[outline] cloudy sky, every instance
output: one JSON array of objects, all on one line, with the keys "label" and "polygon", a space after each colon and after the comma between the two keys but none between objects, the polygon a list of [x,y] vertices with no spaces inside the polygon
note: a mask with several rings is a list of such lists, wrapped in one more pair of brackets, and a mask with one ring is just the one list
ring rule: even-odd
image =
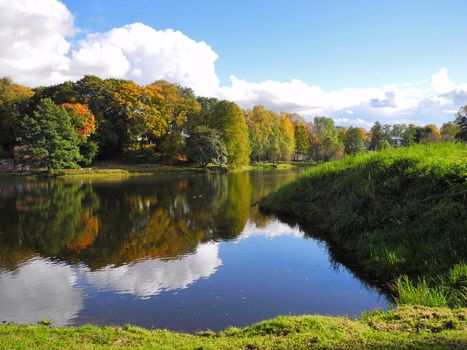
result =
[{"label": "cloudy sky", "polygon": [[246,109],[260,103],[277,111],[298,112],[310,118],[318,114],[333,117],[338,124],[367,126],[378,120],[384,123],[408,122],[441,124],[454,118],[454,113],[467,102],[467,23],[463,17],[467,7],[467,0],[403,0],[386,2],[366,0],[345,1],[341,0],[318,1],[306,0],[277,1],[273,0],[233,1],[205,0],[201,1],[117,0],[0,0],[0,76],[9,76],[17,82],[31,86],[44,85],[79,79],[85,74],[131,79],[144,85],[160,78],[192,87],[197,94],[234,100]]}]

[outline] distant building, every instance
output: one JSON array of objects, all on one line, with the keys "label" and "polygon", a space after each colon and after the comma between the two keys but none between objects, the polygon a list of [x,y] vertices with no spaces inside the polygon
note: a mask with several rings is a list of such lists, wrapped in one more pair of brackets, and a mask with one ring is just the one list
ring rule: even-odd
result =
[{"label": "distant building", "polygon": [[399,136],[394,136],[389,139],[391,139],[391,143],[393,147],[398,147],[402,146],[403,137]]}]

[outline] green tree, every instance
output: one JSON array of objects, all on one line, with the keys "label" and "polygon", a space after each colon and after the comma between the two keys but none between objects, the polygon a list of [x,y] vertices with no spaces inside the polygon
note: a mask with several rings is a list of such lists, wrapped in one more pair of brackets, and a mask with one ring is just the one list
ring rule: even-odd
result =
[{"label": "green tree", "polygon": [[448,122],[443,124],[440,130],[442,138],[443,141],[447,142],[451,142],[455,141],[456,137],[456,135],[460,132],[460,128],[459,125],[454,122]]},{"label": "green tree", "polygon": [[[262,161],[269,157],[272,149],[273,149],[275,126],[278,118],[277,114],[268,110],[263,106],[258,105],[246,113],[246,117],[248,129],[251,153],[251,159],[255,161]],[[279,152],[279,147],[277,143],[277,152]]]},{"label": "green tree", "polygon": [[226,146],[228,155],[228,164],[234,167],[243,166],[249,164],[249,159],[250,149],[249,145],[248,134],[245,117],[243,112],[239,106],[232,102],[226,101],[220,101],[215,107],[209,118],[209,127],[218,130],[221,134]]},{"label": "green tree", "polygon": [[50,171],[55,169],[76,168],[81,158],[79,151],[79,139],[71,121],[70,115],[63,109],[55,105],[52,100],[47,98],[40,101],[31,116],[27,115],[21,120],[21,135],[18,140],[22,146],[20,155],[28,164],[34,168],[45,168]]},{"label": "green tree", "polygon": [[295,123],[295,130],[294,134],[295,140],[295,152],[296,156],[299,155],[307,157],[310,151],[311,144],[310,133],[309,129],[305,121],[299,121]]},{"label": "green tree", "polygon": [[336,127],[336,128],[338,132],[338,139],[343,145],[345,142],[346,136],[349,129],[349,127],[339,126]]},{"label": "green tree", "polygon": [[222,140],[220,132],[216,130],[207,128],[203,126],[198,126],[187,139],[187,154],[189,159],[194,162],[200,163],[201,167],[204,167],[211,163],[218,165],[223,166],[227,163],[227,148]]},{"label": "green tree", "polygon": [[339,140],[339,130],[336,128],[333,119],[322,116],[314,117],[314,122],[312,136],[312,141],[311,152],[313,158],[320,161],[324,161],[340,159],[344,153],[344,146]]},{"label": "green tree", "polygon": [[392,147],[391,143],[386,139],[384,138],[380,140],[379,144],[377,149],[380,150],[388,149]]},{"label": "green tree", "polygon": [[383,128],[380,123],[376,121],[370,131],[370,149],[372,150],[376,150],[380,149],[379,146],[383,143],[381,142],[385,139],[384,134]]},{"label": "green tree", "polygon": [[[96,76],[87,75],[76,82],[65,82],[55,86],[36,88],[34,96],[30,105],[32,111],[40,100],[46,98],[51,98],[58,105],[66,103],[87,105],[90,111],[95,116],[96,128],[94,135],[90,138],[92,142],[96,142],[99,146],[99,155],[102,157],[116,157],[121,156],[125,146],[129,141],[129,127],[125,112],[125,107],[115,101],[115,94],[122,86],[130,81],[115,79],[108,79],[104,80]],[[89,147],[96,147],[92,145]]]},{"label": "green tree", "polygon": [[404,124],[393,124],[390,132],[390,136],[395,137],[403,137],[408,128],[408,126]]},{"label": "green tree", "polygon": [[364,141],[363,139],[361,130],[357,128],[350,127],[347,131],[346,136],[344,141],[345,151],[346,154],[355,154],[364,150]]},{"label": "green tree", "polygon": [[402,135],[403,139],[402,144],[407,147],[412,145],[416,143],[417,142],[416,138],[417,132],[417,126],[413,124],[409,124],[408,126]]},{"label": "green tree", "polygon": [[186,121],[185,129],[187,134],[190,134],[195,128],[199,126],[203,126],[208,127],[210,118],[214,111],[214,109],[221,100],[214,98],[201,97],[197,97],[196,99],[200,107],[198,110],[193,113],[188,114],[187,123]]},{"label": "green tree", "polygon": [[455,121],[458,126],[459,126],[460,130],[455,137],[460,140],[467,141],[467,106],[462,106],[456,115],[456,119]]}]

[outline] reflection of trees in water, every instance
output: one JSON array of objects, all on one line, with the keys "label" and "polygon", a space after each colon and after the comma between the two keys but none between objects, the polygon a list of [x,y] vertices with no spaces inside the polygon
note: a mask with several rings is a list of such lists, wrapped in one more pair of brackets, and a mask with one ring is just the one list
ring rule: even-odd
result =
[{"label": "reflection of trees in water", "polygon": [[65,185],[56,181],[45,181],[43,182],[21,182],[14,184],[14,191],[10,191],[7,197],[2,198],[0,212],[1,231],[0,240],[0,263],[10,268],[14,268],[22,261],[34,255],[33,250],[47,256],[56,256],[67,244],[83,245],[82,238],[89,242],[97,235],[97,219],[95,211],[99,204],[99,200],[90,186],[76,185]]},{"label": "reflection of trees in water", "polygon": [[166,259],[177,257],[195,252],[199,243],[211,240],[234,239],[241,233],[249,218],[259,226],[264,227],[271,218],[260,215],[256,206],[250,205],[296,175],[292,174],[281,176],[245,172],[225,174],[210,174],[180,177],[140,177],[121,182],[67,183],[62,181],[24,182],[11,184],[0,202],[0,263],[12,269],[20,262],[32,257],[35,251],[46,257],[60,258],[72,263],[83,262],[94,269],[109,265],[117,266],[148,257]]},{"label": "reflection of trees in water", "polygon": [[13,270],[22,261],[34,256],[35,252],[45,256],[61,258],[73,263],[84,262],[94,269],[111,264],[119,265],[147,257],[170,258],[194,252],[199,242],[215,239],[232,238],[240,234],[247,220],[251,188],[248,177],[243,174],[233,175],[212,174],[204,176],[193,176],[181,179],[174,179],[169,177],[136,179],[122,183],[68,184],[58,181],[11,183],[14,188],[6,198],[2,198],[0,218],[0,258],[2,264]]},{"label": "reflection of trees in water", "polygon": [[199,242],[236,237],[240,234],[248,218],[248,202],[251,189],[248,177],[213,174],[202,176],[194,176],[181,179],[159,178],[142,178],[114,186],[110,185],[94,186],[101,199],[101,207],[99,214],[101,221],[101,233],[92,246],[85,251],[78,253],[69,250],[66,256],[77,261],[84,261],[94,269],[110,264],[119,265],[147,257],[172,258],[195,252]]},{"label": "reflection of trees in water", "polygon": [[250,208],[249,220],[255,224],[259,228],[263,228],[267,226],[267,224],[275,218],[274,216],[265,214],[260,212],[258,204],[259,200],[266,196],[268,194],[276,190],[286,183],[291,181],[296,178],[297,174],[295,171],[281,171],[276,172],[266,171],[256,171],[251,173],[251,180],[254,191],[251,192],[251,203],[253,204]]}]

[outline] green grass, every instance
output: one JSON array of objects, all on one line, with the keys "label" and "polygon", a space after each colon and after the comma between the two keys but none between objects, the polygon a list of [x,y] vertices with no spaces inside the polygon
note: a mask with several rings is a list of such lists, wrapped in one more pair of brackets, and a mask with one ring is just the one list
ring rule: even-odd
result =
[{"label": "green grass", "polygon": [[251,165],[250,164],[250,169],[255,170],[260,169],[273,170],[273,169],[277,170],[281,170],[299,168],[307,168],[316,165],[316,163],[312,161],[299,161],[301,162],[279,163],[275,164],[269,163],[255,163]]},{"label": "green grass", "polygon": [[365,314],[358,320],[352,320],[344,317],[308,316],[283,316],[244,328],[231,328],[218,333],[207,331],[196,334],[186,334],[160,330],[149,330],[133,326],[117,327],[102,327],[86,326],[75,328],[56,328],[43,325],[27,326],[10,324],[0,326],[0,349],[126,349],[130,348],[149,349],[290,349],[465,349],[467,345],[466,327],[467,309],[454,310],[439,308],[410,307],[405,306],[387,312],[377,311]]},{"label": "green grass", "polygon": [[100,176],[107,177],[125,177],[130,176],[131,173],[129,171],[122,169],[114,169],[108,168],[110,169],[86,168],[81,169],[69,169],[57,171],[53,176],[62,177],[102,177]]},{"label": "green grass", "polygon": [[415,283],[406,276],[402,276],[397,279],[395,285],[398,293],[397,298],[397,302],[401,304],[429,305],[432,306],[447,306],[454,307],[465,304],[467,297],[467,264],[457,264],[446,274],[438,276],[437,280],[433,280],[429,284],[424,277],[418,279]]},{"label": "green grass", "polygon": [[150,164],[136,164],[126,163],[104,162],[106,163],[97,164],[88,168],[76,169],[69,169],[57,170],[50,174],[42,172],[16,172],[0,173],[0,180],[5,179],[19,177],[27,177],[34,178],[38,176],[44,176],[74,178],[95,178],[114,177],[112,178],[122,177],[161,174],[170,174],[172,173],[183,174],[219,172],[237,172],[253,170],[284,170],[298,168],[304,168],[313,166],[314,162],[298,162],[284,163],[272,165],[271,163],[264,163],[235,168],[221,168],[215,165],[209,165],[202,168],[189,163],[176,165]]},{"label": "green grass", "polygon": [[[465,289],[467,285],[466,253],[467,247],[467,145],[463,144],[424,145],[359,154],[339,161],[326,163],[310,169],[296,181],[283,187],[263,200],[260,206],[264,209],[303,221],[315,233],[346,253],[352,263],[359,270],[371,275],[374,280],[393,285],[400,290],[399,302],[416,302],[426,305],[438,305],[445,295],[443,306],[467,306]],[[450,280],[451,271],[456,265],[460,266],[457,270],[457,287],[441,282]],[[404,275],[408,276],[410,284],[404,283]],[[452,298],[451,293],[458,293]],[[413,298],[408,296],[414,292]]]}]

